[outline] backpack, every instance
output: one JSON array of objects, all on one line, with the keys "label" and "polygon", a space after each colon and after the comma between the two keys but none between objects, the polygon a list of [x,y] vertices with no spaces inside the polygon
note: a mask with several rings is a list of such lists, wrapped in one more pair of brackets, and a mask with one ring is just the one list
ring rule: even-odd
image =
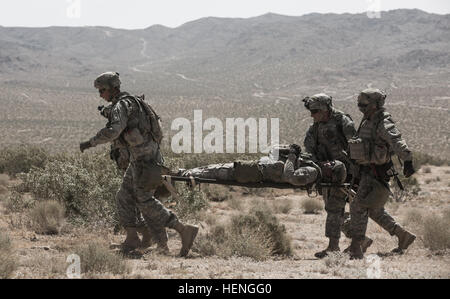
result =
[{"label": "backpack", "polygon": [[155,111],[145,100],[145,95],[137,96],[133,96],[129,95],[125,97],[134,100],[138,105],[140,110],[144,112],[147,116],[149,121],[141,125],[144,127],[145,133],[149,134],[155,142],[159,145],[164,137],[161,124],[161,119],[159,115]]}]

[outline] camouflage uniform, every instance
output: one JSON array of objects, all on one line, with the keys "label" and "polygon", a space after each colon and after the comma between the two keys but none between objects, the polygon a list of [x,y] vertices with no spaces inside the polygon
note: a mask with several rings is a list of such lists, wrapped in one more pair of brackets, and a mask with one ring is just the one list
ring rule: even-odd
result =
[{"label": "camouflage uniform", "polygon": [[[385,162],[382,164],[378,164],[363,162],[359,162],[360,166],[360,181],[358,191],[355,200],[350,204],[351,219],[350,223],[351,235],[357,239],[363,239],[365,234],[369,217],[393,236],[395,233],[395,229],[398,224],[388,213],[384,208],[385,201],[387,202],[389,194],[389,187],[388,182],[390,178],[386,176],[386,172],[390,167],[385,165],[391,163],[391,152],[395,153],[404,161],[412,161],[412,154],[395,125],[390,114],[386,112],[384,108],[380,108],[370,119],[363,119],[358,134],[361,139],[372,140],[372,135],[373,127],[378,124],[373,142],[375,145],[375,151],[380,150],[383,152],[379,156],[385,156],[385,160],[381,159],[379,163]],[[376,188],[384,188],[388,191],[381,191],[382,193],[375,203],[367,202],[368,196]],[[379,185],[374,180],[380,181]]]},{"label": "camouflage uniform", "polygon": [[[308,130],[304,141],[304,145],[307,152],[312,154],[313,160],[319,164],[326,161],[340,161],[344,164],[347,171],[352,167],[347,152],[347,140],[354,136],[356,132],[354,123],[350,117],[342,112],[335,109],[331,106],[331,98],[324,94],[319,94],[305,100],[305,106],[310,109],[330,110],[330,119],[325,122],[315,122]],[[344,221],[344,214],[347,195],[338,188],[325,188],[323,191],[323,197],[327,214],[325,229],[325,237],[339,239],[341,234],[341,227]]]},{"label": "camouflage uniform", "polygon": [[[136,205],[136,201],[132,199],[125,200],[123,198],[119,201],[117,201],[117,205],[119,217],[119,222],[123,224],[130,225],[137,228],[144,228],[146,225],[145,221],[142,215],[138,209]],[[110,154],[110,158],[114,160],[119,170],[123,171],[123,175],[130,164],[130,155],[126,146],[126,145],[121,142],[119,138],[111,143]],[[103,106],[99,107],[100,114],[109,120],[112,109],[115,106],[112,104],[105,107]],[[135,220],[133,225],[131,221],[124,220],[126,219],[131,219],[133,216]],[[132,193],[132,190],[129,191]]]},{"label": "camouflage uniform", "polygon": [[414,173],[412,162],[412,154],[395,125],[390,114],[383,108],[386,95],[377,89],[366,89],[358,96],[358,106],[364,116],[355,138],[349,141],[350,154],[359,166],[359,173],[360,179],[359,186],[355,200],[350,203],[350,234],[352,238],[350,249],[352,258],[363,258],[360,246],[361,242],[364,238],[367,229],[368,217],[372,219],[391,235],[397,235],[399,242],[398,248],[392,251],[402,253],[417,237],[405,230],[389,215],[384,206],[388,200],[390,192],[388,183],[392,166],[391,155],[395,154],[404,162],[404,173],[407,178]]},{"label": "camouflage uniform", "polygon": [[138,119],[146,117],[140,110],[138,105],[135,101],[131,99],[129,94],[125,92],[120,92],[112,101],[112,108],[108,118],[108,122],[105,128],[101,129],[96,135],[89,140],[91,146],[95,146],[109,142],[120,145],[119,147],[126,148],[130,155],[130,164],[125,173],[122,184],[116,196],[120,223],[125,227],[137,227],[136,206],[141,211],[146,222],[153,235],[160,242],[167,242],[167,235],[164,228],[172,226],[178,221],[176,215],[167,209],[153,196],[155,185],[151,186],[150,182],[154,180],[155,172],[155,165],[161,163],[162,159],[158,144],[152,140],[150,134],[143,134],[142,137],[144,139],[142,143],[134,146],[128,144],[126,140],[131,138],[125,134],[133,134],[133,129],[139,129],[139,122],[144,120]]},{"label": "camouflage uniform", "polygon": [[257,161],[245,161],[249,165],[254,165],[254,176],[249,171],[243,181],[237,173],[237,168],[236,164],[241,162],[214,164],[180,171],[180,176],[190,176],[202,178],[215,179],[227,181],[248,182],[261,182],[284,183],[289,183],[295,186],[305,186],[314,183],[319,178],[321,171],[319,167],[315,163],[311,161],[309,156],[301,154],[298,157],[294,155],[289,155],[288,158],[280,156],[280,160],[276,161],[268,157],[264,157]]}]

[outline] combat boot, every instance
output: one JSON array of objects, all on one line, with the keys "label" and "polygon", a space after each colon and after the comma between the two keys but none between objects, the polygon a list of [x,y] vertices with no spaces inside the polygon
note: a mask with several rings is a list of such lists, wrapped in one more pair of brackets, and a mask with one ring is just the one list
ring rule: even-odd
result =
[{"label": "combat boot", "polygon": [[156,252],[160,254],[167,255],[171,254],[168,246],[168,238],[166,229],[164,228],[157,236],[157,245]]},{"label": "combat boot", "polygon": [[139,229],[136,231],[142,235],[142,240],[139,247],[143,249],[145,249],[151,247],[153,244],[151,231],[145,226],[137,228]]},{"label": "combat boot", "polygon": [[398,224],[395,228],[394,233],[398,238],[398,247],[392,250],[393,253],[396,253],[403,254],[404,250],[405,250],[415,241],[416,237],[415,235],[407,231],[400,226]]},{"label": "combat boot", "polygon": [[321,259],[327,256],[328,254],[328,252],[336,252],[340,251],[339,244],[339,238],[329,238],[329,243],[328,247],[324,250],[316,253],[315,254],[314,256],[320,259]]},{"label": "combat boot", "polygon": [[349,252],[350,256],[350,259],[361,259],[363,258],[363,254],[361,246],[361,241],[354,239],[352,239]]},{"label": "combat boot", "polygon": [[[366,236],[364,240],[361,243],[361,248],[363,253],[366,253],[367,249],[372,245],[373,241],[372,239]],[[347,253],[351,252],[350,251],[350,247],[352,246],[349,246],[342,252]]]},{"label": "combat boot", "polygon": [[180,234],[181,239],[182,243],[182,247],[180,251],[179,256],[183,257],[187,256],[188,253],[192,246],[198,232],[199,228],[196,226],[180,223],[182,222],[177,222],[173,228]]},{"label": "combat boot", "polygon": [[137,233],[137,229],[134,227],[126,227],[125,229],[126,233],[126,237],[125,241],[121,244],[121,250],[125,253],[131,252],[132,251],[136,249],[140,246],[141,242],[139,238]]}]

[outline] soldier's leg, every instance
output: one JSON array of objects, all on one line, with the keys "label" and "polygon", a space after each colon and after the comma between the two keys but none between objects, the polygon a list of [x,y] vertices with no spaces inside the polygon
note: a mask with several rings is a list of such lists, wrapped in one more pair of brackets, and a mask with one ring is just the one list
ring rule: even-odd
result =
[{"label": "soldier's leg", "polygon": [[137,220],[136,207],[135,196],[133,188],[132,173],[130,168],[125,173],[122,183],[116,195],[116,202],[118,211],[119,221],[120,225],[123,226],[127,234],[125,241],[120,245],[125,252],[133,250],[140,246],[140,240],[137,234]]},{"label": "soldier's leg", "polygon": [[149,228],[155,233],[155,237],[159,238],[158,242],[163,243],[165,239],[167,245],[167,234],[165,234],[164,228],[167,227],[175,229],[180,234],[182,241],[182,248],[180,252],[180,256],[186,256],[192,245],[198,231],[198,227],[184,224],[180,222],[175,214],[171,211],[164,207],[162,203],[154,197],[154,190],[151,181],[155,172],[152,168],[154,165],[148,161],[136,161],[132,163],[134,185],[138,207],[142,213]]},{"label": "soldier's leg", "polygon": [[413,243],[416,238],[416,236],[403,228],[400,224],[395,221],[394,219],[384,208],[372,209],[369,210],[369,217],[373,220],[384,229],[392,236],[398,236],[398,247],[392,250],[392,252],[399,253],[401,254],[405,250]]},{"label": "soldier's leg", "polygon": [[326,249],[322,251],[315,253],[315,257],[320,258],[327,256],[329,251],[339,251],[339,241],[341,233],[341,227],[343,223],[343,219],[346,201],[345,200],[346,196],[343,192],[335,188],[326,188],[323,193],[323,197],[327,214],[325,228],[325,236],[329,239],[329,243]]},{"label": "soldier's leg", "polygon": [[368,217],[369,211],[364,204],[365,200],[368,195],[372,190],[372,186],[370,185],[370,181],[365,173],[362,173],[360,183],[355,199],[351,202],[350,207],[350,234],[352,238],[352,242],[350,246],[350,254],[351,258],[358,259],[363,258],[362,243],[365,239],[368,221]]}]

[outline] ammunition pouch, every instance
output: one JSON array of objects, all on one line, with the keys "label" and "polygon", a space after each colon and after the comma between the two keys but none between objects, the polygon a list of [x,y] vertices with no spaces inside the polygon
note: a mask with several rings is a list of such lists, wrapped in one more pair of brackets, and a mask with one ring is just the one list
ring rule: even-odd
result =
[{"label": "ammunition pouch", "polygon": [[350,154],[350,158],[354,160],[360,164],[374,164],[379,165],[387,163],[390,159],[390,155],[388,147],[386,145],[376,144],[373,143],[368,140],[359,138],[351,138],[348,143]]},{"label": "ammunition pouch", "polygon": [[236,181],[240,183],[254,183],[261,182],[263,179],[263,175],[261,170],[261,166],[259,165],[257,161],[237,161],[235,162],[234,163],[234,176]]}]

